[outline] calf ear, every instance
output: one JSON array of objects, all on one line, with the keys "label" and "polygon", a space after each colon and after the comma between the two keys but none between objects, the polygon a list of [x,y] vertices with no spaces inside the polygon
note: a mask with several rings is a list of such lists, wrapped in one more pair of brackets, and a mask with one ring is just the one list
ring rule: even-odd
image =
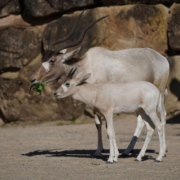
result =
[{"label": "calf ear", "polygon": [[81,47],[78,47],[78,48],[63,55],[62,58],[62,62],[65,63],[70,59],[72,58],[80,51]]},{"label": "calf ear", "polygon": [[83,83],[90,77],[91,73],[88,74],[83,77],[79,78],[76,84],[76,86],[77,86]]}]

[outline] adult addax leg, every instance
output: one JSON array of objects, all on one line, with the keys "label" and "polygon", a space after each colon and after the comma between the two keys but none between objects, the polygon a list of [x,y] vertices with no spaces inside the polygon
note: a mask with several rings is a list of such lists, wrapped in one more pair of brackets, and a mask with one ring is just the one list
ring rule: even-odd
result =
[{"label": "adult addax leg", "polygon": [[102,135],[102,124],[101,117],[96,114],[95,115],[95,122],[98,133],[98,147],[94,155],[94,157],[101,157],[102,156],[101,153],[103,150]]},{"label": "adult addax leg", "polygon": [[127,149],[123,152],[122,156],[129,156],[129,153],[133,150],[136,143],[141,133],[144,126],[144,123],[142,119],[141,115],[138,114],[137,117],[137,124],[135,132],[133,137],[132,138],[132,139]]}]

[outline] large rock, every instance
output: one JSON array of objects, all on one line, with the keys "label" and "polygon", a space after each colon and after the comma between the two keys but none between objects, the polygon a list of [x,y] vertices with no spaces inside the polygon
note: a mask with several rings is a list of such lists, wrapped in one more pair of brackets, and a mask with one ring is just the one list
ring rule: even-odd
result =
[{"label": "large rock", "polygon": [[19,4],[19,0],[1,0],[0,3],[0,17],[8,16],[10,14],[20,14],[21,12],[20,6]]},{"label": "large rock", "polygon": [[168,82],[168,94],[166,102],[166,109],[167,113],[173,113],[178,111],[179,113],[180,109],[180,56],[173,56],[169,58],[170,68],[170,74]]},{"label": "large rock", "polygon": [[38,1],[30,0],[23,0],[24,6],[24,14],[25,16],[36,17],[42,17],[50,15],[56,13],[62,13],[77,9],[81,9],[87,7],[91,7],[99,4],[97,0],[84,0],[78,1],[70,0],[66,1],[62,0],[36,0]]},{"label": "large rock", "polygon": [[41,41],[42,33],[39,29],[39,28],[35,27],[17,26],[17,27],[0,28],[0,56],[1,57],[0,62],[0,74],[4,71],[16,71],[27,64],[41,52]]},{"label": "large rock", "polygon": [[180,51],[180,4],[174,4],[170,9],[170,15],[168,27],[168,32],[169,44],[170,48],[177,51],[177,50]]},{"label": "large rock", "polygon": [[100,0],[103,4],[108,6],[112,5],[116,5],[131,4],[141,4],[139,3],[146,4],[173,4],[174,2],[178,2],[178,0],[173,1],[175,0]]},{"label": "large rock", "polygon": [[[85,38],[81,44],[83,53],[87,51],[90,47],[97,46],[101,46],[113,50],[117,50],[122,49],[139,47],[140,48],[145,47],[149,47],[163,54],[164,54],[167,49],[167,28],[168,8],[162,5],[125,5],[127,6],[107,7],[90,9],[85,11],[72,38],[67,42],[72,42],[77,40],[82,30],[92,22],[97,19],[110,13],[110,16],[103,20],[99,22],[87,31]],[[80,12],[81,11],[69,15],[65,15],[58,20],[49,24],[46,28],[44,32],[43,43],[46,50],[49,42],[53,42],[59,38],[61,38],[68,34],[68,33],[72,28],[74,23]],[[57,49],[57,46],[53,47]]]}]

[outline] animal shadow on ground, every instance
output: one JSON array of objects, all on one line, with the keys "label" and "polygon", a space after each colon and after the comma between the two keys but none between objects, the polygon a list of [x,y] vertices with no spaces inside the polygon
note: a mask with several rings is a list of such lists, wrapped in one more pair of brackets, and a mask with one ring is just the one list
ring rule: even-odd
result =
[{"label": "animal shadow on ground", "polygon": [[[106,162],[109,156],[109,150],[105,149],[102,154],[102,157],[98,158],[99,157],[94,157],[93,155],[95,152],[95,150],[65,150],[61,151],[61,149],[54,149],[50,150],[38,150],[24,154],[22,154],[23,156],[34,157],[32,156],[46,155],[46,157],[69,157],[86,158],[94,158],[101,159]],[[131,152],[129,156],[123,157],[125,156],[120,155],[119,158],[132,158],[132,157],[136,158],[140,151],[139,149],[136,149]],[[150,159],[154,159],[150,156],[144,156],[143,161]],[[157,153],[153,150],[149,150],[145,151],[148,153]],[[119,153],[121,154],[123,153],[125,149],[119,149]]]}]

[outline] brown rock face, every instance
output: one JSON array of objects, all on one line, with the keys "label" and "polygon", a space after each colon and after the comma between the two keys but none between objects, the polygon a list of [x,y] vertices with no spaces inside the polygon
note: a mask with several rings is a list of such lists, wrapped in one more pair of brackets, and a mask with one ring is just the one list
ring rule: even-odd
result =
[{"label": "brown rock face", "polygon": [[[156,50],[162,54],[164,54],[167,49],[167,34],[166,36],[167,25],[168,9],[162,5],[128,5],[125,6],[98,8],[87,10],[84,13],[73,36],[68,42],[73,42],[77,40],[80,36],[80,32],[87,27],[90,23],[99,18],[108,14],[110,14],[110,16],[103,20],[99,22],[89,29],[86,34],[84,40],[81,44],[83,53],[87,51],[90,47],[97,46],[101,46],[113,50],[117,50],[122,49],[139,47],[140,48],[145,47],[149,47]],[[67,35],[72,28],[75,21],[80,12],[76,12],[73,14],[64,16],[58,20],[49,24],[46,28],[44,34],[43,40],[44,48],[47,49],[49,42],[52,42]]]},{"label": "brown rock face", "polygon": [[169,45],[173,50],[177,50],[180,51],[180,4],[174,4],[170,9],[170,17],[168,27],[168,31]]},{"label": "brown rock face", "polygon": [[[79,1],[75,3],[75,1],[43,0],[34,1],[30,0],[26,0],[20,1],[24,8],[24,15],[35,18],[39,22],[36,24],[44,24],[41,26],[33,26],[20,16],[8,15],[14,12],[7,8],[10,4],[20,2],[15,0],[6,0],[0,3],[0,16],[8,16],[0,19],[0,101],[0,119],[6,122],[15,121],[19,120],[24,121],[28,120],[33,121],[41,121],[61,119],[69,120],[78,117],[84,113],[84,108],[81,103],[72,100],[72,98],[68,98],[58,101],[55,99],[53,94],[59,86],[56,82],[48,84],[40,97],[33,91],[28,95],[30,85],[29,78],[39,66],[41,62],[41,46],[42,40],[44,49],[47,49],[49,43],[65,36],[70,32],[76,19],[82,11],[75,12],[72,14],[64,15],[59,19],[48,24],[42,36],[42,33],[48,21],[44,22],[36,17],[42,17],[51,15],[51,14],[64,12],[88,6],[93,6],[99,3],[95,0]],[[72,37],[66,42],[73,42],[78,39],[83,29],[87,27],[90,23],[103,16],[110,14],[110,16],[99,22],[88,30],[81,45],[82,47],[81,54],[83,54],[90,48],[96,46],[101,46],[111,50],[118,50],[120,49],[149,47],[159,52],[164,55],[167,49],[167,22],[169,15],[169,9],[162,5],[145,5],[133,3],[131,5],[108,7],[94,8],[85,11]],[[170,58],[171,71],[168,85],[169,93],[166,103],[166,108],[168,113],[180,108],[179,97],[180,99],[180,78],[179,80],[180,59],[178,55]],[[180,46],[179,37],[179,5],[176,4],[171,7],[170,19],[168,27],[169,31],[168,35],[170,47],[175,50],[179,50]],[[87,109],[85,114],[93,115]],[[118,1],[119,2],[128,3],[131,1]],[[62,44],[53,47],[54,49]],[[117,2],[114,0],[110,3]]]},{"label": "brown rock face", "polygon": [[10,14],[20,14],[21,11],[19,3],[19,0],[1,0],[0,3],[0,17],[2,17],[6,16]]},{"label": "brown rock face", "polygon": [[66,1],[62,0],[40,0],[36,1],[28,0],[24,0],[23,2],[25,7],[24,14],[25,16],[36,17],[42,17],[50,15],[56,13],[63,13],[68,11],[77,9],[86,7],[90,7],[98,4],[99,3],[95,0],[84,0],[78,1],[70,0]]},{"label": "brown rock face", "polygon": [[5,71],[14,70],[18,70],[23,66],[24,66],[28,63],[40,53],[41,45],[41,33],[38,28],[34,27],[25,27],[19,26],[21,27],[11,27],[0,29],[0,57],[1,55],[0,64],[0,70],[1,72]]}]

